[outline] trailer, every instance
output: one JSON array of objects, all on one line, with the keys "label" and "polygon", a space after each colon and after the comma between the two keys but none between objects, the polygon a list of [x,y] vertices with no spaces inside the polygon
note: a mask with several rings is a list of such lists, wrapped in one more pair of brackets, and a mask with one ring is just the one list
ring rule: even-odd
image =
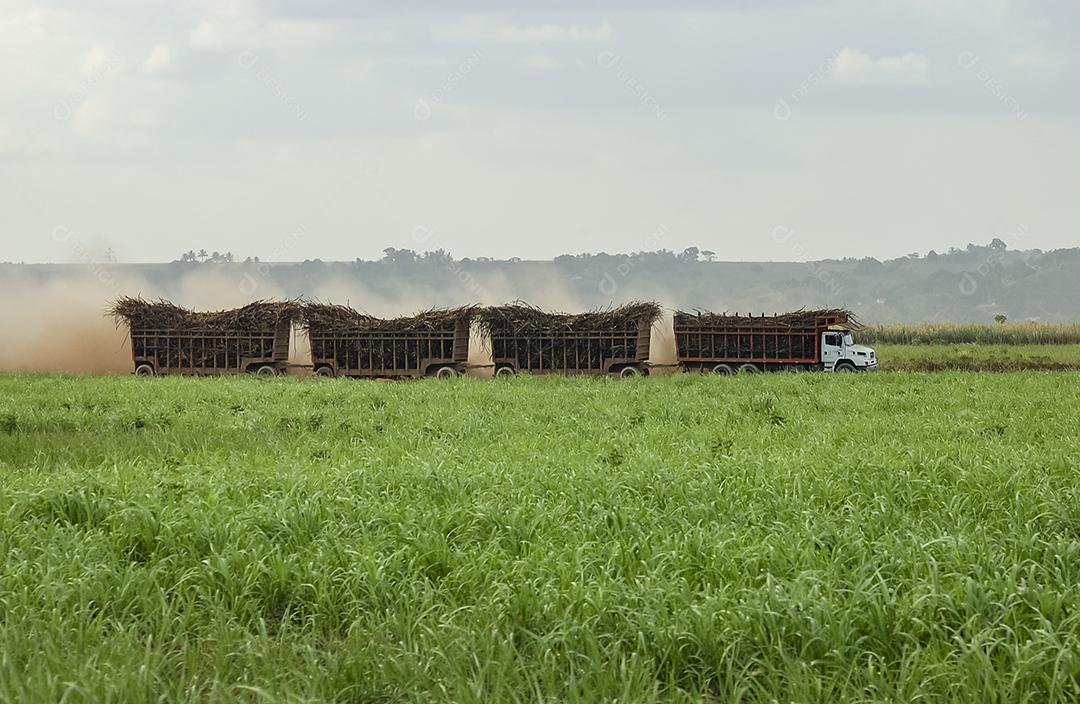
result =
[{"label": "trailer", "polygon": [[464,373],[468,362],[472,308],[432,311],[408,318],[384,320],[365,315],[346,307],[311,303],[305,310],[305,324],[310,342],[313,371],[317,376],[383,379],[399,379],[425,377],[451,378]]},{"label": "trailer", "polygon": [[649,369],[651,330],[660,313],[659,305],[647,303],[634,304],[613,310],[574,315],[552,314],[521,304],[484,309],[481,313],[482,325],[491,349],[495,376],[509,376],[520,373],[536,374],[587,375],[607,374],[625,378],[647,374]]},{"label": "trailer", "polygon": [[112,309],[112,316],[128,325],[134,373],[139,376],[170,375],[200,376],[251,373],[268,376],[284,373],[288,366],[291,333],[298,306],[295,302],[258,301],[237,309],[213,312],[191,311],[164,301],[145,301],[140,298],[125,297],[118,300]]},{"label": "trailer", "polygon": [[819,370],[841,372],[867,371],[878,368],[875,350],[854,343],[852,331],[861,327],[848,310],[828,309],[769,316],[748,316],[677,312],[674,316],[674,330],[678,363],[687,371],[709,372],[726,375],[767,371],[786,371]]},{"label": "trailer", "polygon": [[251,373],[271,376],[284,373],[288,364],[291,327],[288,321],[283,321],[276,330],[249,332],[221,332],[209,330],[180,331],[174,330],[131,330],[132,357],[135,367],[135,374],[141,376],[164,375],[185,375],[194,376]]}]

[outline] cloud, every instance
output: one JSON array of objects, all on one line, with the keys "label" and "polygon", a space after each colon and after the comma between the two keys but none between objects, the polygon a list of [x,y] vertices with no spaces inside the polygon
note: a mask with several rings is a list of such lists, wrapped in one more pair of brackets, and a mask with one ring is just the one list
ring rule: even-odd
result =
[{"label": "cloud", "polygon": [[189,34],[189,42],[193,48],[207,50],[222,50],[230,43],[231,32],[226,31],[221,22],[207,19],[201,21]]},{"label": "cloud", "polygon": [[151,129],[157,127],[158,121],[156,114],[152,111],[144,108],[138,108],[131,111],[129,115],[129,123],[133,128],[141,130]]},{"label": "cloud", "polygon": [[555,58],[547,54],[538,53],[531,55],[522,62],[528,68],[539,71],[549,71],[561,68],[562,64]]},{"label": "cloud", "polygon": [[909,52],[899,56],[888,56],[875,59],[857,49],[845,48],[837,56],[832,68],[833,79],[839,82],[855,84],[920,84],[928,82],[929,62],[925,55]]},{"label": "cloud", "polygon": [[566,26],[554,24],[520,28],[512,25],[506,25],[499,28],[496,35],[499,41],[511,43],[530,42],[598,42],[611,40],[613,36],[612,26],[607,21],[592,29],[576,25]]},{"label": "cloud", "polygon": [[1009,56],[1009,63],[1014,66],[1035,72],[1046,73],[1053,73],[1066,66],[1067,60],[1063,55],[1040,48],[1036,48],[1014,53]]},{"label": "cloud", "polygon": [[615,36],[611,23],[605,21],[595,27],[576,25],[549,24],[526,26],[521,26],[495,21],[489,18],[474,18],[434,28],[432,33],[439,41],[456,42],[538,43],[591,43],[609,41]]},{"label": "cloud", "polygon": [[77,134],[84,137],[98,137],[111,129],[115,120],[115,112],[109,102],[98,96],[92,96],[80,104],[73,114],[72,123]]},{"label": "cloud", "polygon": [[155,45],[143,64],[143,72],[148,75],[158,75],[166,73],[172,69],[173,65],[173,60],[171,51],[168,45],[164,44]]},{"label": "cloud", "polygon": [[121,58],[114,48],[110,44],[94,43],[84,56],[80,66],[80,73],[85,76],[98,77],[118,72],[123,68]]},{"label": "cloud", "polygon": [[129,134],[131,130],[148,130],[158,126],[158,118],[154,111],[145,107],[127,109],[122,101],[115,101],[99,95],[87,97],[74,111],[72,117],[72,127],[78,136],[92,140],[106,140]]}]

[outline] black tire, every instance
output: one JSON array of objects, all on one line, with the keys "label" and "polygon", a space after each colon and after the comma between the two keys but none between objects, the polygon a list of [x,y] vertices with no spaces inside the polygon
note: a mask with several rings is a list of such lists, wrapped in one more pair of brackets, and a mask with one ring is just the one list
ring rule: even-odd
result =
[{"label": "black tire", "polygon": [[332,367],[327,366],[323,366],[315,370],[315,376],[327,378],[332,378],[336,376],[335,371]]},{"label": "black tire", "polygon": [[452,379],[458,377],[458,372],[454,367],[446,366],[442,366],[436,370],[433,376],[438,379]]},{"label": "black tire", "polygon": [[840,363],[834,366],[834,372],[839,373],[853,373],[857,371],[854,366],[849,363]]},{"label": "black tire", "polygon": [[276,376],[280,373],[276,367],[269,365],[264,365],[257,368],[256,375],[262,377],[267,377]]},{"label": "black tire", "polygon": [[760,372],[760,369],[755,365],[751,363],[746,363],[739,366],[738,371],[738,375],[745,375],[756,374]]},{"label": "black tire", "polygon": [[494,375],[496,377],[511,377],[516,375],[516,370],[511,366],[501,366],[496,368]]},{"label": "black tire", "polygon": [[632,378],[642,376],[642,370],[635,366],[625,366],[618,373],[619,378]]},{"label": "black tire", "polygon": [[138,365],[135,370],[135,376],[155,376],[156,372],[154,368],[149,364],[142,363]]},{"label": "black tire", "polygon": [[717,364],[711,370],[713,374],[724,376],[731,376],[735,374],[734,368],[727,364]]}]

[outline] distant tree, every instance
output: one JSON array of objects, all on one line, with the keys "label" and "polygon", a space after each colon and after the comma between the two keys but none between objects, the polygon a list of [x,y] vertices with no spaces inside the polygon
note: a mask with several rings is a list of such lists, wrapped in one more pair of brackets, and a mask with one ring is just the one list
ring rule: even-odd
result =
[{"label": "distant tree", "polygon": [[683,259],[689,261],[698,261],[700,250],[696,247],[689,247],[684,250],[680,256]]},{"label": "distant tree", "polygon": [[198,261],[202,262],[206,261],[209,256],[205,249],[200,249],[197,254],[196,257]]},{"label": "distant tree", "polygon": [[1003,251],[1007,249],[1007,246],[1005,242],[999,238],[994,237],[989,245],[989,249],[997,251]]},{"label": "distant tree", "polygon": [[1007,320],[1007,316],[1003,314],[998,314],[994,316],[994,321],[1000,325],[1003,325]]},{"label": "distant tree", "polygon": [[384,254],[384,260],[394,264],[412,263],[417,259],[417,255],[415,251],[407,249],[397,249],[389,247],[383,250]]},{"label": "distant tree", "polygon": [[[419,258],[425,261],[435,262],[440,264],[452,262],[453,258],[450,253],[441,248],[434,251],[425,251]],[[405,251],[410,251],[408,250],[399,250],[399,253]]]},{"label": "distant tree", "polygon": [[705,259],[706,261],[711,262],[716,258],[716,252],[709,250],[702,250],[701,254]]}]

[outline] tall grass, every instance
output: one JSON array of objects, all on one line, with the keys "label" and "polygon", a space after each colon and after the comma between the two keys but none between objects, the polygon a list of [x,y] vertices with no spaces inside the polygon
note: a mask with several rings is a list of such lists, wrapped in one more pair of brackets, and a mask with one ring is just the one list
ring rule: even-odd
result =
[{"label": "tall grass", "polygon": [[881,374],[871,375],[764,375],[730,379],[693,375],[627,381],[525,378],[396,384],[239,379],[0,377],[0,701],[480,702],[1075,701],[1080,695],[1080,421],[1080,377],[1070,374]]},{"label": "tall grass", "polygon": [[869,326],[857,335],[859,341],[868,344],[895,344],[906,345],[929,344],[958,344],[967,343],[1013,345],[1039,345],[1080,344],[1080,323],[1055,323],[1022,322],[1000,324],[962,323],[944,323],[898,324]]},{"label": "tall grass", "polygon": [[1040,345],[966,344],[876,344],[876,350],[882,371],[971,371],[1004,372],[1031,370],[1050,371],[1080,371],[1080,345]]}]

